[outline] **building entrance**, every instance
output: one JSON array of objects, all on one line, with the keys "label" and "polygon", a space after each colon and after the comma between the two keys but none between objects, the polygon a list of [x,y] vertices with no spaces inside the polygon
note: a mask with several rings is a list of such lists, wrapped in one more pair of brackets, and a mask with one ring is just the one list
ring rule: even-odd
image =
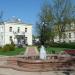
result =
[{"label": "building entrance", "polygon": [[16,36],[17,42],[17,46],[25,46],[26,44],[27,39],[26,41],[25,36],[26,35],[18,35]]}]

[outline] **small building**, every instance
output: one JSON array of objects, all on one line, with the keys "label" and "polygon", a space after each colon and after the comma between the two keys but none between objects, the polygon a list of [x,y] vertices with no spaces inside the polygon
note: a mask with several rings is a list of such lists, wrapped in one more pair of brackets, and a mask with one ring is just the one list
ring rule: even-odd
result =
[{"label": "small building", "polygon": [[17,45],[17,44],[26,45],[32,45],[32,25],[31,24],[27,24],[21,21],[20,19],[14,17],[12,18],[11,19],[0,24],[0,46],[2,46],[6,44],[9,44],[13,43]]}]

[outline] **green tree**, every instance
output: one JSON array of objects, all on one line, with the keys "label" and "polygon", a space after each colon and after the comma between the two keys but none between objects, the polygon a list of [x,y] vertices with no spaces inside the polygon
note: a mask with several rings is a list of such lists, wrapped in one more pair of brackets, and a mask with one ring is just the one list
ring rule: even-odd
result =
[{"label": "green tree", "polygon": [[43,4],[41,11],[39,15],[39,19],[37,23],[36,22],[37,28],[37,32],[38,30],[39,37],[41,44],[45,45],[46,43],[50,42],[50,39],[52,41],[53,34],[52,36],[51,32],[52,30],[51,29],[52,25],[51,27],[52,23],[52,18],[53,20],[52,11],[51,13],[52,7],[51,9],[50,3],[49,5],[47,1],[46,3]]},{"label": "green tree", "polygon": [[65,30],[66,24],[70,25],[72,21],[73,18],[74,20],[75,16],[75,10],[74,12],[75,9],[73,3],[72,5],[72,0],[50,0],[52,1],[51,5],[49,2],[45,2],[45,4],[43,4],[43,8],[42,6],[41,11],[39,15],[39,19],[37,23],[36,22],[37,26],[37,29],[41,43],[41,44],[45,44],[53,41],[53,40],[56,34],[59,38],[59,42],[61,42],[61,38],[64,38],[65,40]]},{"label": "green tree", "polygon": [[64,31],[65,33],[65,28],[66,24],[70,25],[71,21],[71,19],[73,19],[75,15],[74,6],[71,1],[73,0],[53,0],[53,8],[52,6],[53,10],[54,11],[52,11],[54,19],[53,18],[56,29],[56,33],[59,37],[59,42],[61,42],[61,37],[62,39],[63,33],[65,35]]}]

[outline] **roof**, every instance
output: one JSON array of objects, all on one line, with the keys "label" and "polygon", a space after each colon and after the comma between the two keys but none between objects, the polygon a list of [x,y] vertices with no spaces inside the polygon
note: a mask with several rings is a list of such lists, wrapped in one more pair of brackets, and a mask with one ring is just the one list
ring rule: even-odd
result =
[{"label": "roof", "polygon": [[21,21],[22,20],[13,16],[12,18],[7,20],[6,22],[9,23],[24,23]]},{"label": "roof", "polygon": [[[7,20],[5,23],[12,23],[23,24],[27,24],[23,22],[20,18],[16,18],[14,15],[12,18]],[[28,24],[26,25],[30,25],[32,24]]]}]

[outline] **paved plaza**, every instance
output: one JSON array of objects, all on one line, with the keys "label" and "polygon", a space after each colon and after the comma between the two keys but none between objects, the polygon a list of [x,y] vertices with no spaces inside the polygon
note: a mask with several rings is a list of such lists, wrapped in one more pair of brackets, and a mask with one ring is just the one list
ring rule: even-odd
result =
[{"label": "paved plaza", "polygon": [[30,46],[32,47],[27,47],[27,48],[24,54],[26,56],[35,56],[39,55],[39,53],[36,47],[34,46]]},{"label": "paved plaza", "polygon": [[[19,71],[11,69],[5,68],[0,68],[0,75],[67,75],[65,74],[61,71],[62,72],[57,71],[53,71],[45,72],[29,72]],[[75,72],[71,72],[73,73],[70,73],[70,75],[75,75]]]}]

